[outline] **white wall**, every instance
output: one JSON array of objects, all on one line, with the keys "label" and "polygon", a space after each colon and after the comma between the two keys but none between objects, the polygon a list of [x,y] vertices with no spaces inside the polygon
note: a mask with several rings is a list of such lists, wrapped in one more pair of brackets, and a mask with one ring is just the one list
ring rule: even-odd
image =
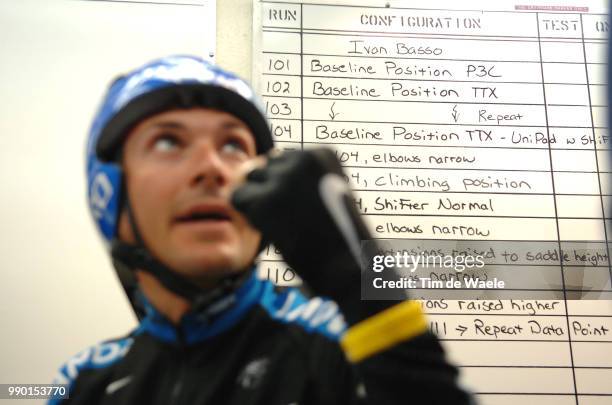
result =
[{"label": "white wall", "polygon": [[76,352],[101,340],[126,334],[136,323],[112,270],[106,253],[86,209],[84,167],[85,138],[95,109],[106,86],[116,74],[156,57],[173,53],[185,53],[205,55],[214,50],[214,1],[184,0],[192,5],[147,4],[95,1],[55,0],[0,0],[0,155],[0,184],[2,192],[0,215],[0,383],[47,383],[52,379],[58,366]]},{"label": "white wall", "polygon": [[253,0],[219,0],[217,3],[217,49],[216,62],[220,65],[232,71],[246,79],[251,80],[252,68],[253,20],[252,15],[253,5]]}]

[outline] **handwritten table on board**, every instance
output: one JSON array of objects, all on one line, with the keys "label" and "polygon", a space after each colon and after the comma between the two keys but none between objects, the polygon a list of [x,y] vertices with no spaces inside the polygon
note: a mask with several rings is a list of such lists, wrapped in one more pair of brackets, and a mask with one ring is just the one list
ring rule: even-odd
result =
[{"label": "handwritten table on board", "polygon": [[[302,149],[324,144],[335,149],[349,176],[360,209],[377,238],[486,241],[491,244],[498,266],[532,272],[557,269],[546,283],[559,294],[554,300],[422,300],[432,326],[462,370],[465,381],[485,404],[612,404],[612,273],[609,257],[612,228],[612,177],[607,112],[606,46],[609,27],[604,9],[571,8],[539,10],[518,6],[508,10],[442,10],[378,6],[263,2],[254,5],[258,48],[254,55],[256,78],[277,144],[282,149]],[[267,249],[262,260],[262,273],[281,283],[293,280],[293,274],[283,267],[273,249]],[[521,252],[537,244],[558,255],[534,262]],[[512,286],[517,291],[534,286],[525,284]],[[558,258],[560,252],[569,252],[563,261]],[[578,294],[583,300],[569,299]]]}]

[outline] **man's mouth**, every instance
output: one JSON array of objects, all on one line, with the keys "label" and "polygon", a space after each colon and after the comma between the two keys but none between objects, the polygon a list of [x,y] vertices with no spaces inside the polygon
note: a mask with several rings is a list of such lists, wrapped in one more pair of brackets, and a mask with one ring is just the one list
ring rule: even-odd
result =
[{"label": "man's mouth", "polygon": [[199,205],[190,208],[176,218],[176,222],[181,223],[218,223],[232,220],[228,209],[222,206],[204,205]]}]

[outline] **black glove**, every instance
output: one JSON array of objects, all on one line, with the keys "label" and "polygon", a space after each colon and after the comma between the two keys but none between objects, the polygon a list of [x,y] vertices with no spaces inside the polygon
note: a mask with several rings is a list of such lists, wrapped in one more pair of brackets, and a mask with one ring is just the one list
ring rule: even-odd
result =
[{"label": "black glove", "polygon": [[[345,312],[353,312],[361,297],[361,241],[372,239],[355,206],[348,182],[334,153],[328,149],[315,149],[306,151],[292,151],[270,158],[266,166],[250,172],[245,183],[233,193],[232,202],[237,209],[244,213],[251,223],[261,231],[265,240],[274,244],[281,252],[285,260],[300,276],[315,293],[333,298],[343,309],[348,320],[357,321],[368,314],[363,313],[351,315]],[[389,301],[384,307],[394,303]]]}]

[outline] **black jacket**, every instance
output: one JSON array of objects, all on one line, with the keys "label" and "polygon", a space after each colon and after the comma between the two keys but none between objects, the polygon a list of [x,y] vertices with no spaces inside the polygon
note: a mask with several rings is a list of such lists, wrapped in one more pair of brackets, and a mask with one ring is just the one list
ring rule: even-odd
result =
[{"label": "black jacket", "polygon": [[346,360],[338,342],[347,326],[335,302],[319,297],[307,299],[297,288],[279,289],[269,282],[258,279],[253,273],[242,285],[199,312],[185,316],[180,327],[175,327],[148,304],[146,316],[135,331],[125,338],[108,341],[79,353],[62,367],[53,383],[69,384],[70,398],[49,403],[94,405],[99,404],[123,405],[128,404],[169,405],[177,404],[296,405],[319,404],[465,404],[470,403],[471,397],[456,384],[456,369],[445,362],[443,350],[434,336],[427,333],[354,365]]}]

